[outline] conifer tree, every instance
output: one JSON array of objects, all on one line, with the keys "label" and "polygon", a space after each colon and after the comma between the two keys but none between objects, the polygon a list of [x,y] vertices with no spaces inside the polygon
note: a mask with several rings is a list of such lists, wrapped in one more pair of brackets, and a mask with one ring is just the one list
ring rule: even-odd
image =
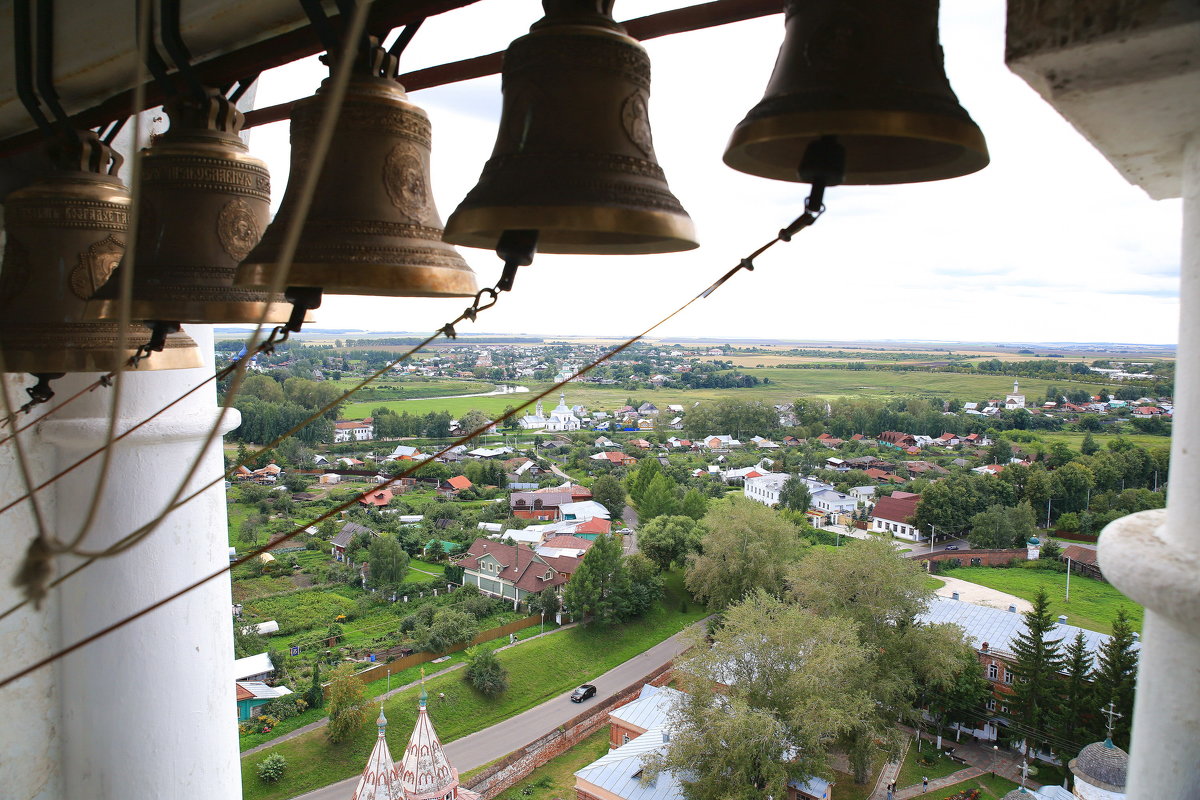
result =
[{"label": "conifer tree", "polygon": [[674,481],[665,474],[659,473],[653,479],[642,495],[637,507],[639,515],[639,524],[643,524],[660,516],[669,516],[678,513],[679,500],[677,496],[677,489]]},{"label": "conifer tree", "polygon": [[1118,610],[1111,636],[1100,648],[1093,680],[1096,707],[1103,707],[1112,701],[1116,712],[1123,715],[1115,721],[1112,738],[1114,743],[1123,748],[1128,749],[1132,717],[1134,692],[1138,661],[1138,653],[1133,648],[1136,638],[1125,611],[1122,606]]},{"label": "conifer tree", "polygon": [[627,615],[630,588],[628,575],[623,564],[623,548],[619,537],[611,534],[598,536],[566,586],[563,596],[564,604],[577,618],[581,615],[590,616],[597,625],[606,626],[622,619]]},{"label": "conifer tree", "polygon": [[310,708],[316,708],[324,705],[324,693],[321,685],[320,676],[320,668],[319,661],[314,659],[311,683],[305,695],[305,700]]},{"label": "conifer tree", "polygon": [[1083,632],[1079,631],[1074,639],[1065,647],[1064,656],[1066,679],[1063,686],[1062,702],[1057,711],[1056,732],[1061,739],[1076,743],[1089,741],[1087,720],[1094,712],[1095,704],[1091,678],[1093,658],[1088,650]]},{"label": "conifer tree", "polygon": [[639,463],[636,470],[631,473],[627,478],[630,499],[635,507],[640,507],[643,495],[657,475],[662,474],[661,466],[656,458],[643,458]]},{"label": "conifer tree", "polygon": [[1024,614],[1025,630],[1012,641],[1012,649],[1017,661],[1011,666],[1017,680],[1013,684],[1013,698],[1010,704],[1016,718],[1028,732],[1025,743],[1026,749],[1041,743],[1039,737],[1053,728],[1055,713],[1060,704],[1062,688],[1058,673],[1064,668],[1061,639],[1052,638],[1047,642],[1047,635],[1053,631],[1055,622],[1049,611],[1049,601],[1045,588],[1040,588],[1034,600],[1032,610]]},{"label": "conifer tree", "polygon": [[1093,455],[1101,449],[1090,432],[1087,432],[1081,445],[1081,453],[1088,456]]}]

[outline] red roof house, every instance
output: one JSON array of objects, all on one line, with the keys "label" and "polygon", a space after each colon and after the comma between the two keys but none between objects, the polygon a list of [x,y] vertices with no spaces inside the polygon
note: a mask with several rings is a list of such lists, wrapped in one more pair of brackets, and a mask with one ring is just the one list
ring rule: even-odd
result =
[{"label": "red roof house", "polygon": [[382,508],[386,507],[390,502],[394,496],[391,488],[384,488],[372,492],[365,496],[358,501],[365,506],[371,507]]}]

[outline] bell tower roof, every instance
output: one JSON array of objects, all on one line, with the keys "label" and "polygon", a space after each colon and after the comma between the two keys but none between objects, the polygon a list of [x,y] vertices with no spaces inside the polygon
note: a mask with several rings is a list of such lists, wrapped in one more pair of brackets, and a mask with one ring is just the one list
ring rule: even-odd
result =
[{"label": "bell tower roof", "polygon": [[457,770],[450,764],[428,715],[425,698],[419,702],[418,718],[398,770],[401,787],[407,800],[434,800],[456,792],[459,783]]}]

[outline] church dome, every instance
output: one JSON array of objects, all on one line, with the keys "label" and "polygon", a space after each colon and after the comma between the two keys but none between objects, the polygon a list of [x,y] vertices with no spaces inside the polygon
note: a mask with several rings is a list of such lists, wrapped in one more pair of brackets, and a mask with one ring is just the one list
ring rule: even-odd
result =
[{"label": "church dome", "polygon": [[1116,792],[1124,792],[1128,768],[1128,753],[1112,744],[1109,739],[1104,742],[1097,742],[1087,745],[1079,754],[1077,758],[1068,763],[1069,768],[1075,776],[1097,787]]}]

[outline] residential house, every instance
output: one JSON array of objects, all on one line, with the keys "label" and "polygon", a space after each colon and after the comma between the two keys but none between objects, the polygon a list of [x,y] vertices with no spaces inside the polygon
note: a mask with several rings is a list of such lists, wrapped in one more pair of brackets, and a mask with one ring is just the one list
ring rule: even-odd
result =
[{"label": "residential house", "polygon": [[851,467],[843,459],[831,457],[826,459],[825,464],[825,468],[831,470],[839,472],[845,472],[849,471]]},{"label": "residential house", "polygon": [[645,402],[636,409],[639,416],[655,417],[659,415],[660,411],[655,405],[649,402]]},{"label": "residential house", "polygon": [[755,474],[751,477],[745,477],[743,485],[743,493],[746,498],[770,506],[775,506],[779,503],[782,487],[791,476],[785,473],[767,473],[765,474]]},{"label": "residential house", "polygon": [[414,460],[422,454],[418,448],[406,445],[397,445],[392,452],[385,460]]},{"label": "residential house", "polygon": [[729,435],[713,435],[702,440],[702,445],[711,450],[725,450],[743,446],[741,442]]},{"label": "residential house", "polygon": [[361,535],[367,534],[378,537],[379,533],[355,522],[346,522],[331,542],[331,555],[338,561],[343,561],[347,559],[346,551],[355,538]]},{"label": "residential house", "polygon": [[651,443],[644,439],[633,439],[629,441],[629,445],[635,446],[641,449],[649,450],[651,447]]},{"label": "residential house", "polygon": [[363,497],[359,499],[359,503],[367,507],[371,507],[379,509],[386,508],[395,495],[391,488],[383,488],[371,492]]},{"label": "residential house", "polygon": [[836,448],[841,446],[845,441],[827,433],[823,433],[817,437],[817,442],[823,446],[831,448]]},{"label": "residential house", "polygon": [[537,489],[536,492],[541,494],[559,492],[566,492],[570,494],[573,502],[580,502],[591,499],[593,495],[589,488],[579,485],[565,482],[559,486]]},{"label": "residential house", "polygon": [[[991,683],[993,695],[986,703],[986,708],[993,716],[978,728],[962,730],[983,739],[995,739],[999,731],[1007,726],[1009,709],[1006,703],[1011,694],[1015,676],[1011,669],[1016,660],[1012,648],[1016,638],[1027,631],[1023,614],[1018,613],[1014,605],[1006,610],[968,603],[957,599],[934,596],[928,610],[917,617],[921,622],[927,624],[952,624],[960,626],[975,648],[987,678]],[[1068,618],[1060,616],[1054,628],[1046,634],[1046,641],[1061,641],[1064,646],[1082,632],[1088,652],[1095,657],[1104,643],[1109,639],[1108,635],[1066,624]],[[1135,642],[1134,649],[1140,649],[1140,642]]]},{"label": "residential house", "polygon": [[554,557],[567,556],[581,559],[592,546],[594,541],[567,534],[553,536],[543,541],[541,545],[537,546],[535,551],[538,555]]},{"label": "residential house", "polygon": [[690,440],[674,437],[670,437],[666,440],[669,447],[676,448],[688,449],[692,447],[692,443]]},{"label": "residential house", "polygon": [[832,489],[828,489],[811,495],[810,508],[822,512],[825,516],[828,524],[835,522],[839,516],[853,514],[857,508],[858,502],[856,498]]},{"label": "residential house", "polygon": [[920,495],[905,493],[895,493],[891,496],[879,498],[872,511],[871,531],[891,533],[898,537],[912,541],[922,541],[928,537],[916,529],[911,520],[915,515]]},{"label": "residential house", "polygon": [[342,476],[336,473],[323,473],[318,480],[319,484],[324,485],[337,485],[341,480]]},{"label": "residential house", "polygon": [[874,501],[877,487],[873,485],[863,486],[854,487],[849,490],[849,495],[861,503],[870,503]]},{"label": "residential house", "polygon": [[945,475],[949,474],[949,470],[935,463],[917,460],[903,462],[903,466],[906,467],[911,475],[924,475],[928,474],[935,475]]},{"label": "residential house", "polygon": [[548,588],[561,592],[561,588],[578,568],[580,559],[567,556],[543,556],[522,545],[510,545],[478,538],[470,547],[467,554],[455,562],[464,568],[464,583],[478,586],[482,592],[493,596],[519,601]]},{"label": "residential house", "polygon": [[594,518],[611,519],[611,514],[605,506],[593,500],[586,500],[564,503],[559,506],[560,518],[566,521],[573,521],[582,522]]},{"label": "residential house", "polygon": [[901,449],[916,446],[916,439],[913,435],[901,432],[893,431],[885,431],[879,435],[878,440],[882,443],[890,445]]},{"label": "residential house", "polygon": [[374,439],[374,422],[372,416],[358,420],[339,420],[334,423],[334,444],[352,441],[368,441]]},{"label": "residential house", "polygon": [[560,519],[559,506],[573,502],[572,494],[562,491],[541,492],[514,492],[510,494],[509,500],[510,510],[513,515],[523,519],[546,520],[553,520]]},{"label": "residential house", "polygon": [[611,464],[619,466],[630,467],[637,463],[637,459],[618,451],[605,451],[588,456],[592,460],[607,462]]},{"label": "residential house", "polygon": [[463,474],[458,476],[454,476],[446,480],[447,488],[439,487],[439,493],[452,495],[456,495],[460,492],[473,487],[473,483]]},{"label": "residential house", "polygon": [[285,686],[272,687],[260,681],[235,681],[238,718],[239,722],[248,720],[260,715],[262,711],[262,706],[274,699],[293,694],[292,690]]}]

